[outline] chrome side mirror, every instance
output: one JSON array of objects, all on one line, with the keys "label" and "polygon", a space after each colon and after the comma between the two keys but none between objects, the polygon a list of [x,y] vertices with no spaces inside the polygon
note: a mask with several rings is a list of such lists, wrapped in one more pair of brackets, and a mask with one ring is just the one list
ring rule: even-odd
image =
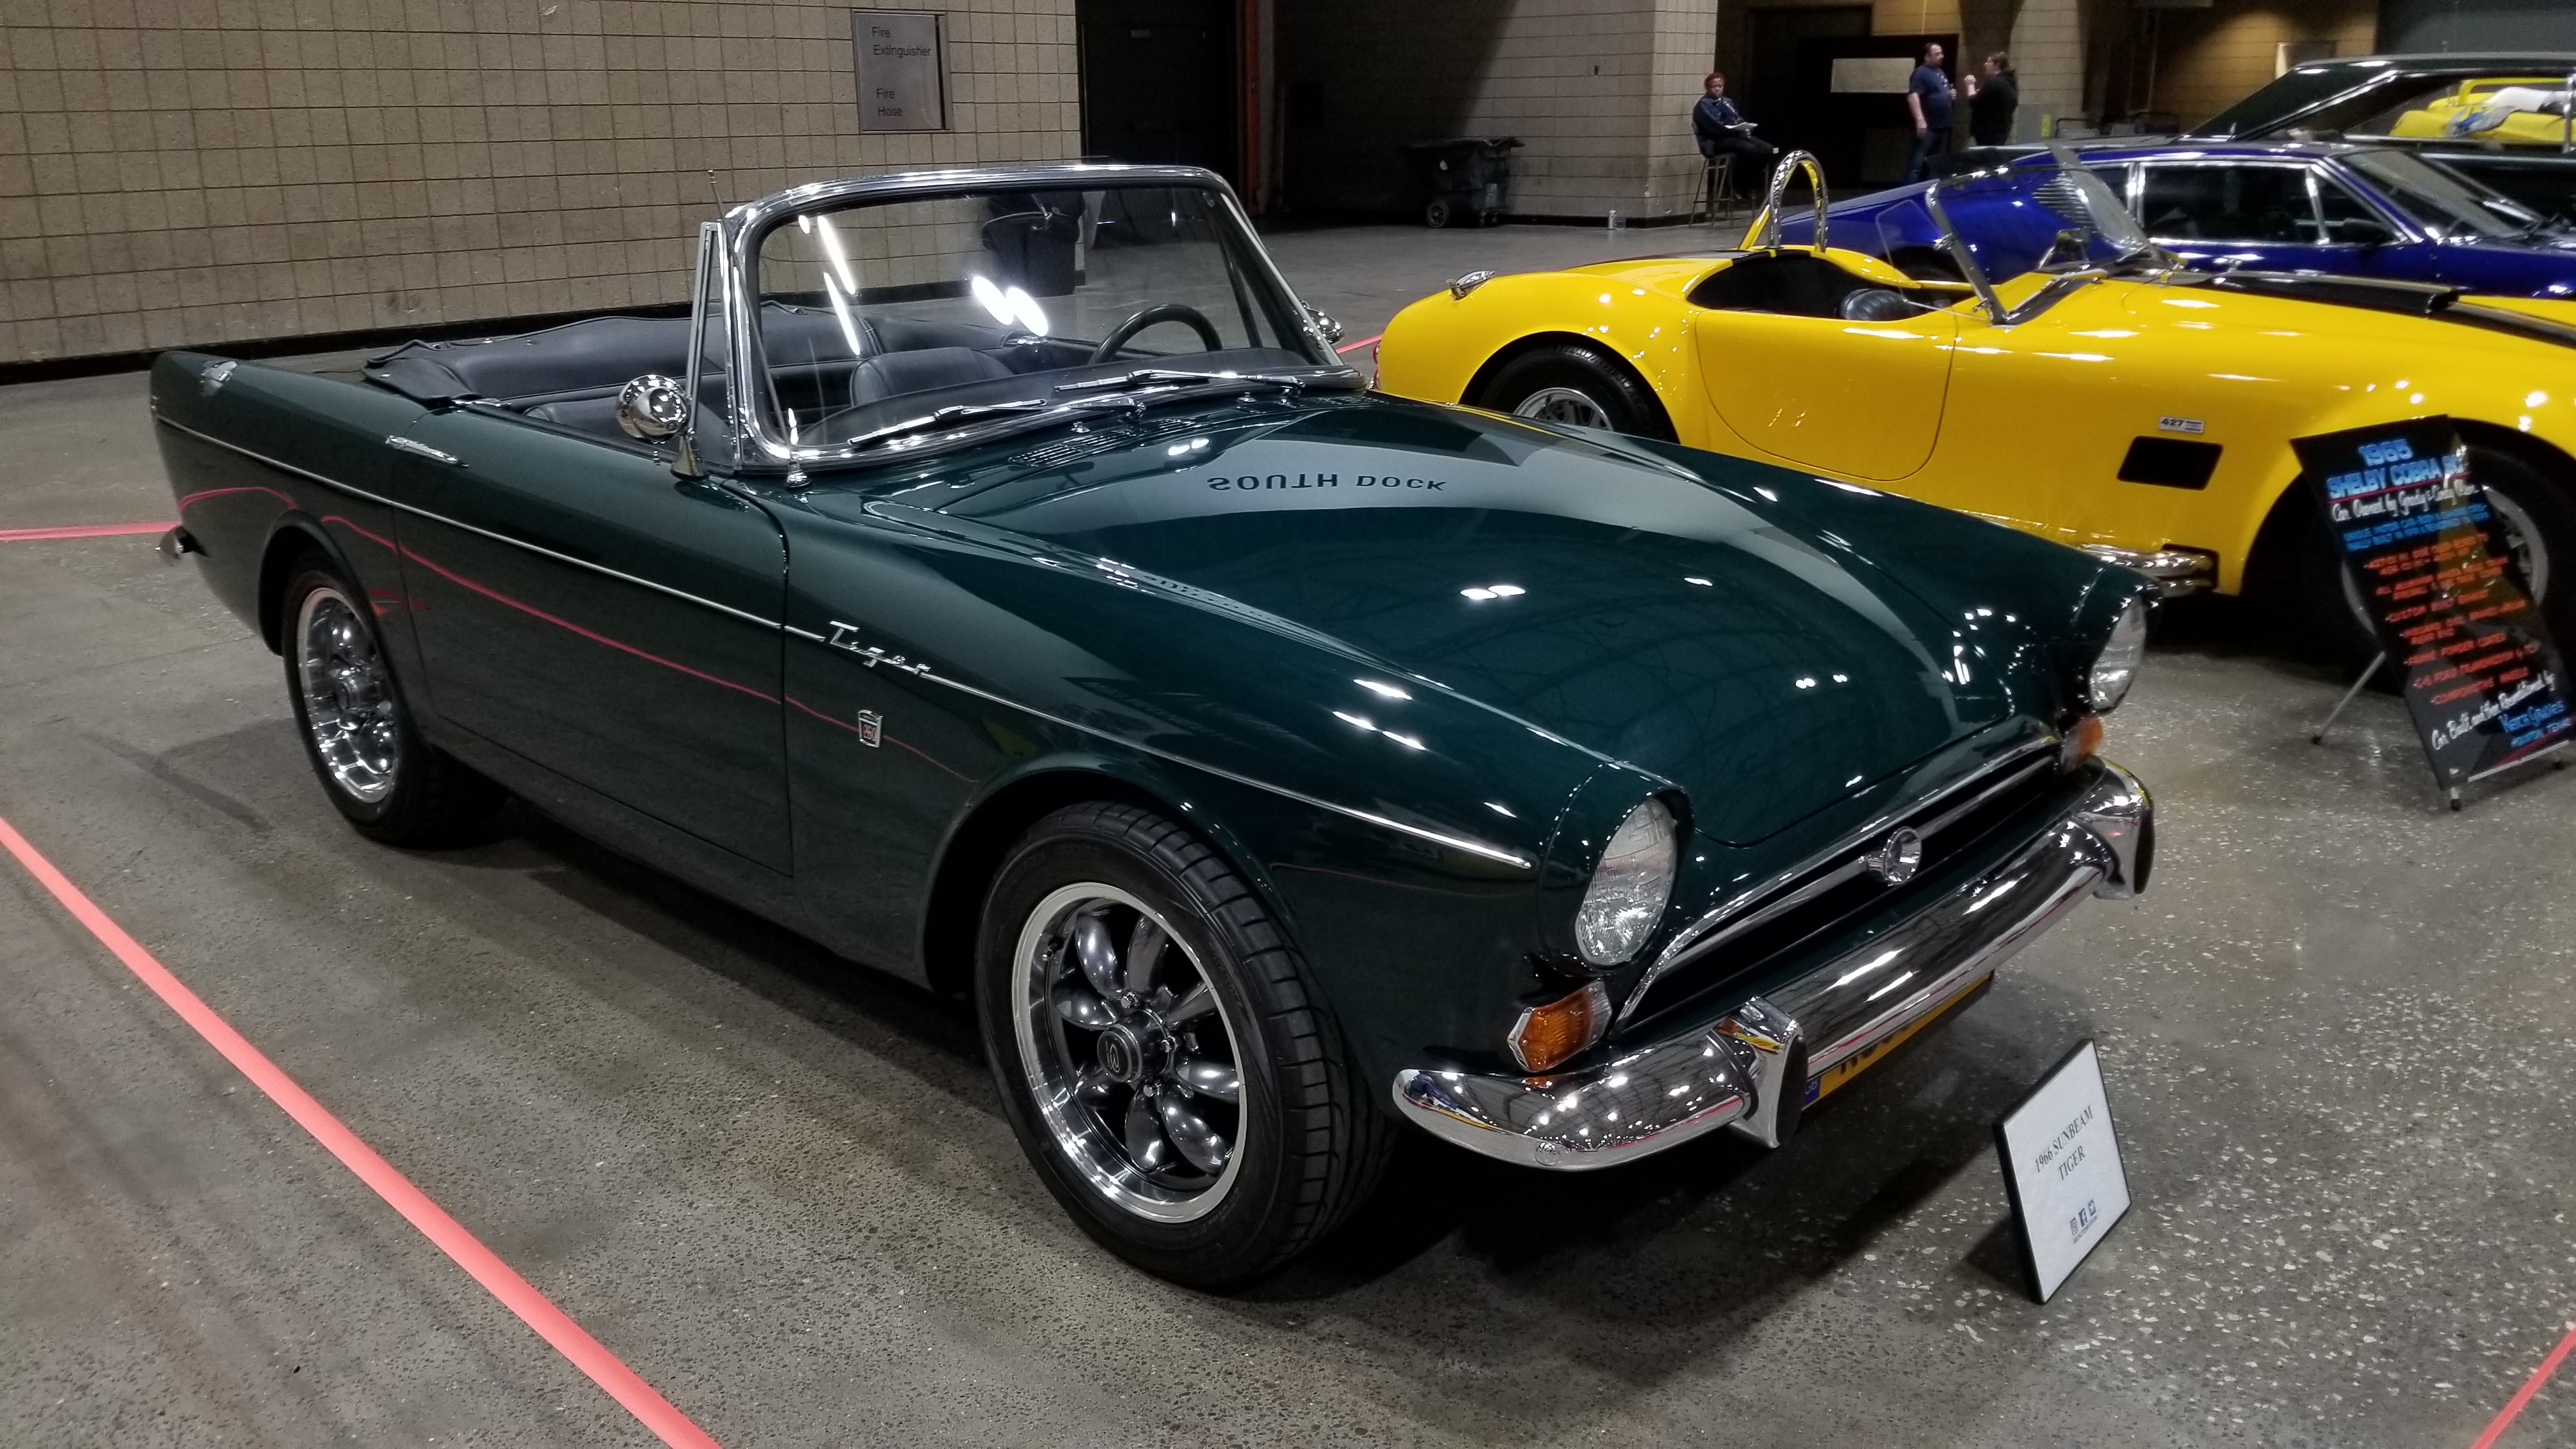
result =
[{"label": "chrome side mirror", "polygon": [[631,379],[619,392],[616,402],[616,419],[624,432],[638,440],[657,441],[672,437],[687,425],[692,408],[680,382],[664,375],[650,374]]},{"label": "chrome side mirror", "polygon": [[1339,343],[1346,330],[1337,320],[1309,304],[1301,303],[1310,327],[1320,335],[1329,344]]}]

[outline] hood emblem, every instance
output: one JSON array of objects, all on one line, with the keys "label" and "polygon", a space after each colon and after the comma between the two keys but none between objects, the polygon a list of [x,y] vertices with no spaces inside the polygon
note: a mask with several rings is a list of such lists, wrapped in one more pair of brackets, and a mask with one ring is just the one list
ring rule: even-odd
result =
[{"label": "hood emblem", "polygon": [[1923,858],[1922,837],[1913,828],[1900,826],[1885,839],[1877,849],[1863,856],[1860,862],[1885,883],[1891,885],[1903,884],[1918,874]]}]

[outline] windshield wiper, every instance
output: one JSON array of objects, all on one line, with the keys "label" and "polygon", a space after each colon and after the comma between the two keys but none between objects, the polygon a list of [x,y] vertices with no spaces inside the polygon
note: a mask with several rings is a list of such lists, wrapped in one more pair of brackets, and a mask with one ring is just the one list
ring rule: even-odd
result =
[{"label": "windshield wiper", "polygon": [[1302,391],[1306,385],[1305,379],[1269,374],[1215,373],[1163,368],[1141,368],[1117,375],[1059,384],[1053,390],[1059,393],[1086,393],[1123,392],[1157,384],[1216,383],[1237,384],[1249,387],[1278,387],[1290,391]]},{"label": "windshield wiper", "polygon": [[992,417],[1019,415],[1058,405],[1041,400],[1027,400],[1004,403],[946,406],[928,414],[887,425],[848,439],[847,446],[859,448],[960,423]]}]

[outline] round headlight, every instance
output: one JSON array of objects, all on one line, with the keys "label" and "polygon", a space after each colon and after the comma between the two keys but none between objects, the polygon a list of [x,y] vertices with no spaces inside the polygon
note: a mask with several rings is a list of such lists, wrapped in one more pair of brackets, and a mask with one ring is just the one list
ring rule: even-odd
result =
[{"label": "round headlight", "polygon": [[2088,702],[2096,713],[2106,713],[2118,706],[2129,691],[2145,656],[2147,633],[2147,607],[2143,601],[2132,601],[2117,621],[2108,642],[2091,667],[2088,680]]},{"label": "round headlight", "polygon": [[1597,966],[1615,965],[1629,960],[1646,940],[1668,904],[1678,856],[1678,825],[1672,812],[1660,800],[1649,798],[1633,809],[1614,832],[1586,890],[1575,924],[1576,943],[1585,961]]}]

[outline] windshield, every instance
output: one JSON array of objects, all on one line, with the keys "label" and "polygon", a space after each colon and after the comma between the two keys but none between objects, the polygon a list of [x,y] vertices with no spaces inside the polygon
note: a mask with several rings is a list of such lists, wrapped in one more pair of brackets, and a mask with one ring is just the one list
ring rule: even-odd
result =
[{"label": "windshield", "polygon": [[2388,198],[2431,234],[2440,237],[2505,238],[2525,234],[2540,224],[2537,216],[2510,199],[2431,165],[2410,154],[2383,149],[2349,153],[2344,159],[2352,169],[2381,190]]},{"label": "windshield", "polygon": [[757,345],[767,376],[751,391],[767,431],[797,449],[847,447],[931,423],[1036,411],[1117,390],[1129,372],[1259,374],[1312,369],[1333,363],[1221,191],[1200,186],[1132,185],[1080,190],[993,189],[836,206],[795,215],[775,225],[758,243]]},{"label": "windshield", "polygon": [[2385,73],[2356,67],[2333,66],[2293,69],[2256,90],[2192,129],[2192,135],[2221,137],[2260,135],[2287,117],[2346,92],[2386,79]]},{"label": "windshield", "polygon": [[[2114,269],[2143,259],[2162,266],[2166,260],[2100,175],[2082,165],[2040,162],[1945,178],[1904,206],[1928,209],[1950,256],[1969,255],[1986,282],[1999,282],[2032,270],[2069,271],[2088,266]],[[1893,208],[1879,220],[1882,233],[1890,243],[1907,229],[1907,220]]]}]

